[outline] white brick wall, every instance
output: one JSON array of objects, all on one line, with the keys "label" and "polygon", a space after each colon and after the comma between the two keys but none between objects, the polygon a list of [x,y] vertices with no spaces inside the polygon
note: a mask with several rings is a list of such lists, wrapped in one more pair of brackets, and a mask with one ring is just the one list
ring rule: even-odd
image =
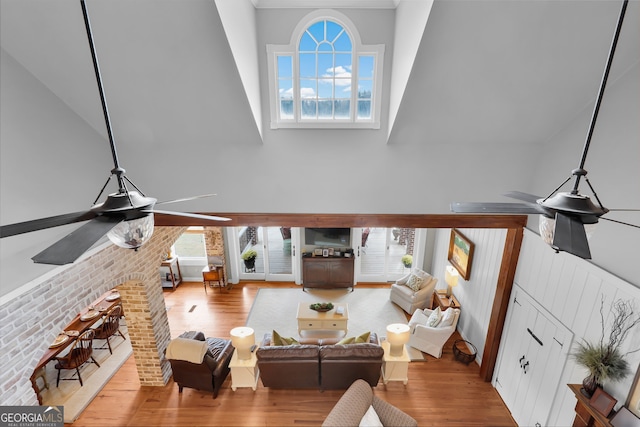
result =
[{"label": "white brick wall", "polygon": [[[79,262],[70,265],[60,273],[43,281],[35,287],[0,306],[0,365],[2,369],[0,376],[0,387],[1,405],[39,405],[30,381],[34,368],[50,343],[78,313],[105,292],[117,286],[120,291],[140,379],[141,385],[163,386],[171,376],[170,365],[161,358],[170,339],[170,333],[158,270],[163,257],[185,228],[179,227],[156,227],[152,239],[137,251],[126,250],[113,245]],[[47,369],[53,369],[52,363]]]}]

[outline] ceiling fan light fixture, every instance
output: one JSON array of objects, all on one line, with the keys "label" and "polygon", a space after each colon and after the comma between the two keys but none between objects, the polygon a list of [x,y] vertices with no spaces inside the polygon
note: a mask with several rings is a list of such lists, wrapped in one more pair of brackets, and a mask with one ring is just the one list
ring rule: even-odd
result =
[{"label": "ceiling fan light fixture", "polygon": [[153,234],[154,228],[154,214],[148,214],[142,217],[121,222],[110,230],[107,234],[107,236],[111,242],[120,247],[127,249],[137,249],[150,240]]},{"label": "ceiling fan light fixture", "polygon": [[548,217],[544,215],[539,215],[539,232],[542,239],[547,245],[552,245],[554,236],[555,226],[555,218],[551,217]]}]

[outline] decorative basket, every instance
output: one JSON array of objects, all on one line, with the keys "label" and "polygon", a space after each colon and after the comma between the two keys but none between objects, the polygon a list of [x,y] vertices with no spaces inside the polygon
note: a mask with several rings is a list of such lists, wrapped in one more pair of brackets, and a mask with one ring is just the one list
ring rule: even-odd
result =
[{"label": "decorative basket", "polygon": [[[463,340],[456,340],[453,345],[453,351],[455,359],[463,363],[468,364],[475,360],[477,353],[477,348],[471,343],[467,341]],[[471,348],[473,352],[469,352],[469,348]]]}]

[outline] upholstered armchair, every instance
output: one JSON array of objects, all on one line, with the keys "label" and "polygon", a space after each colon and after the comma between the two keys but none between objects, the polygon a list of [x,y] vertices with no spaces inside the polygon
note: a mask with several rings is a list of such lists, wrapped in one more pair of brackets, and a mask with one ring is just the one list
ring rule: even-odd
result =
[{"label": "upholstered armchair", "polygon": [[[359,379],[354,382],[351,385],[339,400],[322,424],[323,427],[353,426],[364,425],[368,426],[375,425],[392,426],[396,427],[405,426],[413,427],[418,425],[415,419],[398,408],[374,395],[371,387],[365,380]],[[373,415],[369,412],[373,409]],[[369,418],[374,416],[374,419]]]},{"label": "upholstered armchair", "polygon": [[447,308],[433,327],[429,325],[434,323],[434,318],[440,311],[439,309],[433,310],[426,309],[422,310],[416,310],[409,321],[410,331],[410,337],[408,345],[421,351],[429,354],[437,358],[441,358],[443,347],[455,330],[458,322],[460,311],[459,309]]},{"label": "upholstered armchair", "polygon": [[399,306],[410,315],[417,309],[422,309],[430,306],[434,290],[438,279],[420,269],[414,268],[409,274],[400,279],[395,283],[391,285],[390,296],[390,300]]},{"label": "upholstered armchair", "polygon": [[171,340],[166,351],[166,357],[170,361],[174,380],[179,385],[179,393],[184,387],[213,392],[213,398],[217,397],[218,392],[230,371],[229,365],[234,349],[230,340],[218,338],[205,338],[202,332],[189,331],[182,334],[178,338]]}]

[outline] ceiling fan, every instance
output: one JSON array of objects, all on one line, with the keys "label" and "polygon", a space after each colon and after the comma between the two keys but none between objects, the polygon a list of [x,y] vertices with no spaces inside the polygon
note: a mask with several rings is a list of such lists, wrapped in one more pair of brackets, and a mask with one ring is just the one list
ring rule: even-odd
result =
[{"label": "ceiling fan", "polygon": [[[157,203],[155,198],[145,196],[139,188],[126,177],[124,169],[120,166],[111,127],[111,123],[105,97],[88,14],[84,0],[80,0],[90,49],[114,165],[110,175],[93,204],[89,210],[49,217],[7,225],[0,226],[0,238],[6,237],[79,222],[90,221],[33,257],[33,262],[57,265],[72,263],[81,255],[106,234],[113,243],[124,248],[137,249],[149,240],[153,233],[154,215],[170,215],[217,221],[228,221],[230,218],[160,210],[155,209],[155,205],[173,203],[213,196],[215,194],[209,194]],[[104,202],[97,204],[105,189],[114,175],[118,185],[118,191],[108,195]],[[136,190],[128,190],[127,184],[131,185]]]},{"label": "ceiling fan", "polygon": [[[540,234],[544,241],[552,247],[556,252],[565,251],[585,259],[591,259],[588,239],[599,219],[603,219],[639,228],[640,226],[602,217],[611,210],[604,207],[586,176],[587,172],[584,167],[591,140],[616,47],[629,0],[624,0],[620,12],[616,29],[609,52],[608,58],[578,168],[574,169],[566,180],[545,198],[517,191],[507,192],[505,196],[520,200],[527,203],[485,203],[455,202],[451,204],[451,211],[458,213],[488,213],[523,214],[540,214]],[[580,193],[579,187],[582,177],[586,181],[597,203],[593,203],[589,196]],[[571,192],[558,192],[571,179],[575,180]]]}]

